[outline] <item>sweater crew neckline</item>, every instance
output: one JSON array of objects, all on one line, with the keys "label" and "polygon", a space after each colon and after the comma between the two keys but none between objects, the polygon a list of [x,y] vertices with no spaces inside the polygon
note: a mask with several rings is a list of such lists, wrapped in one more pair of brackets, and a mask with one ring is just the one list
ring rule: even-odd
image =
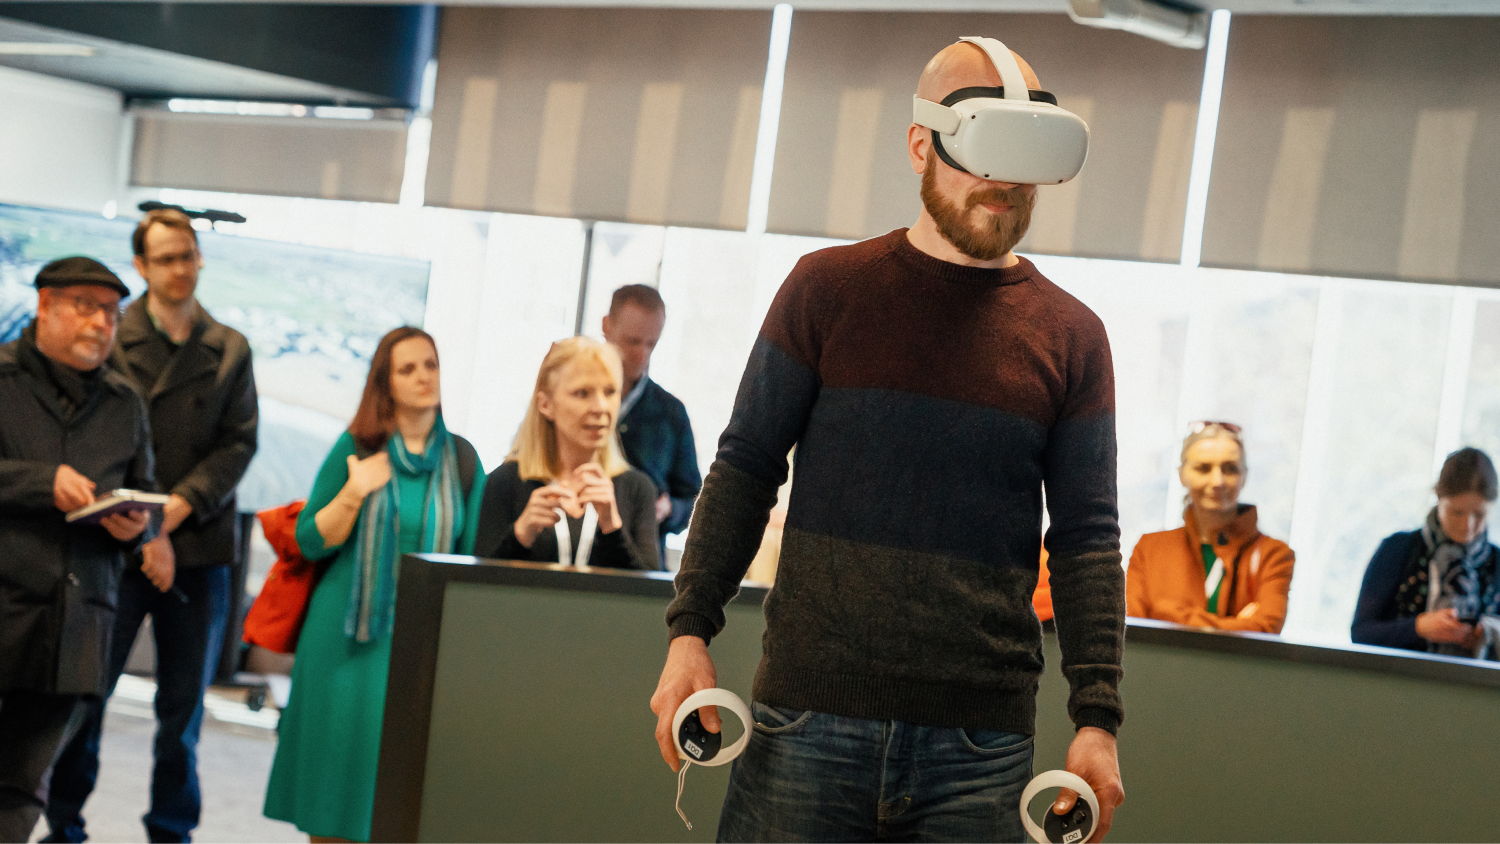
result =
[{"label": "sweater crew neckline", "polygon": [[1017,264],[1003,268],[991,268],[967,266],[946,261],[925,253],[912,244],[907,235],[909,228],[900,228],[886,236],[893,255],[920,275],[942,281],[969,286],[986,287],[998,287],[1016,284],[1031,279],[1035,266],[1027,258],[1017,255]]}]

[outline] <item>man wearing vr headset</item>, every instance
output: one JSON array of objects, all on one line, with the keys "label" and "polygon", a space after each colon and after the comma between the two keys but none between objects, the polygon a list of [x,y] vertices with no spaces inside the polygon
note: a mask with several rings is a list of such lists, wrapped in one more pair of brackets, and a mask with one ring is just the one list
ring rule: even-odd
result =
[{"label": "man wearing vr headset", "polygon": [[[678,769],[671,727],[676,709],[690,694],[717,682],[707,644],[725,625],[724,610],[755,552],[794,444],[799,454],[777,580],[765,607],[767,630],[751,706],[756,724],[746,753],[735,761],[719,829],[720,840],[1022,840],[1019,799],[1031,773],[1036,687],[1042,668],[1041,631],[1029,600],[1037,582],[1045,485],[1052,594],[1075,735],[1065,765],[1094,789],[1101,809],[1094,841],[1102,840],[1123,797],[1114,734],[1124,716],[1119,694],[1125,606],[1117,510],[1112,361],[1099,318],[1012,251],[1026,231],[1038,184],[1064,181],[1078,173],[1087,145],[1087,128],[1042,91],[1034,75],[992,39],[966,39],[939,52],[921,75],[907,149],[921,181],[922,212],[913,228],[805,256],[782,286],[758,337],[717,455],[700,495],[667,621],[673,638],[653,702],[662,756]],[[699,711],[708,730],[720,728],[716,710]],[[1053,811],[1070,812],[1074,795],[1065,791]]]}]

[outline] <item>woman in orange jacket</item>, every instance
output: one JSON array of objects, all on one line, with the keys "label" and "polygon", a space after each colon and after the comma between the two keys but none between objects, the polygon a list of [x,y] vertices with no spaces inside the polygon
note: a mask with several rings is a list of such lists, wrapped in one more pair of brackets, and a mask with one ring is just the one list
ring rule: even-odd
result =
[{"label": "woman in orange jacket", "polygon": [[1246,459],[1239,426],[1224,422],[1195,422],[1182,447],[1179,476],[1188,493],[1183,528],[1144,535],[1134,549],[1127,573],[1127,614],[1206,628],[1272,633],[1279,633],[1284,623],[1295,554],[1284,542],[1262,535],[1258,529],[1256,507],[1238,502],[1246,474]]}]

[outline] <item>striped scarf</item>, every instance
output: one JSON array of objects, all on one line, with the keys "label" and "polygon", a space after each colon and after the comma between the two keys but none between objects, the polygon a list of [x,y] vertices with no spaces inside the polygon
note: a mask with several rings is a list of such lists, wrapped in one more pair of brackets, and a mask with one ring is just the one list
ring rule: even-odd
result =
[{"label": "striped scarf", "polygon": [[[1425,544],[1428,575],[1426,611],[1454,608],[1462,618],[1500,614],[1500,582],[1487,533],[1484,529],[1468,544],[1460,544],[1446,535],[1441,526],[1434,507],[1422,527],[1422,537]],[[1467,657],[1482,656],[1487,645],[1481,645],[1480,655],[1455,644],[1428,642],[1428,652]]]},{"label": "striped scarf", "polygon": [[427,475],[428,482],[423,511],[421,553],[451,553],[462,529],[463,505],[455,442],[438,414],[423,454],[411,454],[399,433],[389,437],[386,447],[393,469],[389,483],[365,498],[356,528],[355,569],[344,625],[345,634],[363,644],[390,634],[393,625],[400,525],[398,477],[417,479]]}]

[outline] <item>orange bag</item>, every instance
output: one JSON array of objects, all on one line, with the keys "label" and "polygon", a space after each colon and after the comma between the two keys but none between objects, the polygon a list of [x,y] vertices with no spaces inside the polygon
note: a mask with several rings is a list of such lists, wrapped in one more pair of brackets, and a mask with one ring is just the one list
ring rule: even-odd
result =
[{"label": "orange bag", "polygon": [[306,616],[312,592],[317,582],[317,567],[302,556],[295,537],[297,519],[305,504],[305,499],[264,510],[257,513],[267,540],[278,556],[245,619],[242,638],[247,643],[285,654],[293,653]]}]

